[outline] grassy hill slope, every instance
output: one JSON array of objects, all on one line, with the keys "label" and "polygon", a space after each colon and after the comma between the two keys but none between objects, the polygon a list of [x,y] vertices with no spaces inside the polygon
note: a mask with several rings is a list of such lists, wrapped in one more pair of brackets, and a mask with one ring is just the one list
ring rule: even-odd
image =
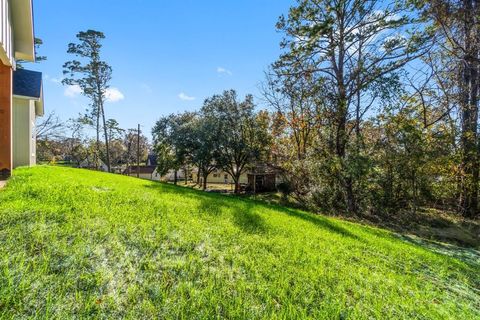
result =
[{"label": "grassy hill slope", "polygon": [[42,167],[19,169],[0,195],[0,318],[29,316],[66,318],[77,317],[186,318],[251,318],[412,319],[472,319],[480,317],[480,265],[439,254],[399,239],[389,232],[280,207],[120,176],[75,169]]}]

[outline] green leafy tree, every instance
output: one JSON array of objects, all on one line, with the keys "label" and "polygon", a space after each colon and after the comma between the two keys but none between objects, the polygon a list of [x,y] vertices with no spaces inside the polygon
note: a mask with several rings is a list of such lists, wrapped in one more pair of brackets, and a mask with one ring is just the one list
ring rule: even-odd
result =
[{"label": "green leafy tree", "polygon": [[140,159],[144,159],[147,157],[149,148],[149,142],[147,137],[141,133],[139,138],[137,129],[127,129],[124,133],[123,139],[123,143],[125,150],[123,156],[122,162],[126,164],[128,169],[133,164],[137,163],[137,155],[138,149],[140,152]]},{"label": "green leafy tree", "polygon": [[[435,31],[439,45],[436,46],[437,56],[448,57],[448,64],[442,64],[443,70],[436,69],[439,82],[442,86],[446,85],[443,79],[452,79],[453,90],[444,91],[446,101],[454,107],[458,107],[458,112],[460,120],[459,135],[460,159],[459,163],[460,175],[459,183],[460,187],[459,202],[460,210],[465,217],[473,218],[479,216],[480,160],[479,116],[480,66],[480,7],[477,1],[460,1],[446,0],[420,1],[411,1],[421,10],[425,21],[430,24],[430,28]],[[437,59],[435,65],[445,61]]]},{"label": "green leafy tree", "polygon": [[215,150],[217,136],[216,133],[215,122],[210,121],[200,113],[193,118],[191,120],[188,126],[189,138],[188,145],[190,157],[192,164],[198,168],[198,178],[202,177],[203,182],[202,187],[205,191],[207,187],[208,176],[217,168],[216,159],[216,148]]},{"label": "green leafy tree", "polygon": [[170,169],[174,169],[174,183],[177,183],[178,170],[187,165],[189,159],[190,143],[189,145],[191,133],[189,125],[188,125],[194,115],[191,113],[184,113],[177,115],[173,114],[159,119],[152,130],[154,141],[154,148],[157,154],[158,168],[158,172],[162,175],[166,174]]},{"label": "green leafy tree", "polygon": [[331,172],[343,192],[342,198],[349,213],[358,213],[355,185],[355,174],[350,170],[358,165],[350,162],[360,158],[352,152],[358,153],[358,147],[350,148],[352,144],[351,134],[354,129],[359,141],[362,118],[370,109],[378,97],[376,88],[386,83],[386,79],[395,76],[395,71],[401,68],[410,61],[422,55],[428,46],[427,37],[423,32],[416,32],[414,18],[405,11],[406,7],[399,3],[363,0],[299,0],[297,6],[291,8],[288,17],[281,17],[276,27],[286,35],[281,45],[285,51],[274,65],[277,75],[291,79],[290,82],[303,78],[317,79],[319,87],[326,89],[328,93],[330,144],[333,161],[332,168],[337,168]]},{"label": "green leafy tree", "polygon": [[[81,59],[81,61],[77,60],[73,60],[66,62],[63,66],[65,78],[61,81],[65,85],[75,85],[80,87],[82,94],[89,98],[92,108],[91,113],[95,122],[96,132],[96,153],[100,154],[100,132],[102,126],[103,128],[105,146],[106,164],[110,172],[110,157],[108,127],[106,121],[104,106],[106,99],[107,90],[109,87],[109,83],[112,77],[112,69],[107,62],[101,60],[101,50],[102,46],[101,42],[106,36],[101,32],[93,30],[88,30],[77,34],[78,43],[69,43],[67,52]],[[101,118],[102,124],[100,122]]]},{"label": "green leafy tree", "polygon": [[204,116],[211,126],[215,133],[215,163],[217,167],[221,168],[231,176],[235,184],[235,193],[239,193],[239,182],[241,174],[247,171],[249,165],[254,165],[256,161],[261,160],[265,154],[269,144],[268,135],[266,124],[260,121],[255,112],[255,106],[253,100],[253,96],[247,95],[244,101],[239,101],[235,90],[229,90],[220,95],[215,95],[205,100],[204,104],[201,111]]}]

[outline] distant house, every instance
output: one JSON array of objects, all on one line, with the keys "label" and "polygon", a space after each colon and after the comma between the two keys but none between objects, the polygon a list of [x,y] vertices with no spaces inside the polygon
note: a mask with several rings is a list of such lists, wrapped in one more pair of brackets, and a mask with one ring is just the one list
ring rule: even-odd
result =
[{"label": "distant house", "polygon": [[20,166],[31,166],[36,164],[36,128],[35,130],[36,117],[43,116],[44,112],[43,100],[42,77],[42,73],[22,69],[18,69],[13,74],[13,168]]},{"label": "distant house", "polygon": [[284,181],[282,173],[278,168],[265,164],[256,164],[252,169],[248,171],[247,175],[248,179],[248,191],[255,192],[255,193],[262,192],[269,192],[277,190],[277,185]]},{"label": "distant house", "polygon": [[97,159],[98,163],[98,165],[97,165],[93,156],[94,155],[89,155],[89,156],[80,162],[78,167],[81,168],[86,169],[97,170],[97,169],[104,172],[108,172],[108,167],[101,159]]},{"label": "distant house", "polygon": [[[234,183],[234,181],[230,174],[220,169],[215,169],[207,178],[207,184],[230,184]],[[200,184],[203,184],[203,177],[200,175],[199,179],[198,176],[198,170],[199,169],[195,168],[192,171],[192,180],[195,182],[199,181]],[[248,177],[246,173],[243,173],[240,177],[239,183],[242,184],[247,184],[248,182]]]},{"label": "distant house", "polygon": [[[138,177],[142,179],[145,179],[159,181],[161,177],[160,176],[157,171],[157,170],[156,166],[129,166],[124,170],[123,174],[126,175],[134,177]],[[138,171],[138,176],[137,174]]]},{"label": "distant house", "polygon": [[[0,0],[0,7],[0,179],[5,179],[10,176],[14,165],[32,164],[34,160],[31,155],[34,151],[31,147],[31,139],[34,134],[34,126],[32,122],[34,109],[38,107],[35,111],[39,116],[43,111],[36,103],[42,100],[37,93],[23,97],[18,100],[14,98],[15,94],[19,95],[20,92],[14,93],[14,76],[17,60],[21,60],[33,62],[35,58],[32,0],[16,0],[12,1]],[[37,82],[37,73],[33,78],[27,77],[34,82],[28,84],[28,89],[32,85],[37,88],[42,85]],[[15,150],[14,143],[21,144],[22,148]],[[22,141],[26,142],[28,137],[28,142],[25,146]],[[16,152],[22,153],[17,157]],[[17,121],[14,125],[14,116]],[[20,124],[20,128],[14,128]],[[16,130],[16,138],[13,138]],[[32,106],[31,101],[35,101]],[[14,108],[18,106],[18,111]]]},{"label": "distant house", "polygon": [[[168,171],[165,175],[161,176],[160,176],[156,170],[156,169],[158,165],[158,159],[156,154],[152,153],[148,155],[146,162],[146,167],[150,167],[155,168],[155,171],[153,175],[151,180],[164,181],[166,181],[171,182],[175,180],[175,170],[172,169]],[[183,169],[179,169],[181,170],[177,170],[177,181],[186,179],[185,178],[185,173]]]},{"label": "distant house", "polygon": [[[241,174],[239,181],[240,185],[245,185],[248,191],[255,192],[266,192],[275,191],[278,184],[284,180],[280,170],[265,164],[258,164],[249,170]],[[217,169],[208,175],[207,184],[233,184],[234,181],[230,174],[220,169]],[[203,184],[203,177],[197,178],[198,173],[198,169],[194,168],[192,175],[192,180],[195,182],[199,181],[200,184]]]},{"label": "distant house", "polygon": [[149,154],[147,158],[146,165],[149,166],[157,166],[158,164],[157,159],[157,155],[153,154]]},{"label": "distant house", "polygon": [[[161,180],[164,181],[172,182],[175,181],[175,170],[171,169],[165,174],[165,175],[161,177]],[[177,177],[177,181],[184,180],[185,180],[185,176],[186,174],[184,169],[178,169],[180,170],[176,170]],[[189,178],[188,176],[187,178]]]}]

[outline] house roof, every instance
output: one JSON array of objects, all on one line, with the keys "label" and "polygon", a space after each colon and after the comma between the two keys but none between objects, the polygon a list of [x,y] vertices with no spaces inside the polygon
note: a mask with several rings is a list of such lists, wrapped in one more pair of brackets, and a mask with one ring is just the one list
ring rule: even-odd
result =
[{"label": "house roof", "polygon": [[270,164],[264,163],[257,163],[246,173],[251,174],[277,174],[282,173],[282,169],[278,167]]},{"label": "house roof", "polygon": [[158,164],[157,159],[157,155],[153,154],[149,154],[147,158],[147,164],[151,166],[157,166]]},{"label": "house roof", "polygon": [[41,116],[44,112],[43,107],[43,96],[42,73],[23,69],[17,69],[13,74],[13,95],[22,98],[24,98],[38,101],[37,102],[36,107],[36,114]]},{"label": "house roof", "polygon": [[124,174],[137,174],[137,169],[139,169],[139,173],[142,174],[151,174],[155,171],[156,167],[157,166],[139,166],[141,167],[133,166],[129,166],[124,170]]}]

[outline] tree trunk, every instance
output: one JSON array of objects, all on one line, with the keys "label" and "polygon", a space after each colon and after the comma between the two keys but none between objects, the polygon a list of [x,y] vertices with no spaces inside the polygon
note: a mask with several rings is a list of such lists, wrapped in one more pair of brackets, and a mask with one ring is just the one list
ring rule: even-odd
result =
[{"label": "tree trunk", "polygon": [[94,153],[94,161],[95,169],[98,170],[99,170],[99,165],[100,145],[100,111],[98,106],[94,107],[95,109],[96,107],[96,149]]},{"label": "tree trunk", "polygon": [[178,177],[178,172],[176,168],[174,171],[174,185],[177,185]]},{"label": "tree trunk", "polygon": [[240,186],[239,182],[240,178],[240,174],[237,174],[233,176],[234,182],[234,192],[235,194],[239,194],[240,192]]},{"label": "tree trunk", "polygon": [[349,173],[345,164],[347,140],[347,130],[346,126],[347,122],[347,114],[348,112],[346,94],[345,89],[340,85],[339,96],[338,115],[338,119],[336,143],[336,152],[339,159],[341,163],[341,171],[339,174],[343,183],[344,192],[347,209],[350,214],[357,214],[357,207],[356,200],[353,187],[353,180]]},{"label": "tree trunk", "polygon": [[111,172],[110,155],[109,145],[109,141],[108,130],[106,124],[105,114],[103,106],[103,101],[102,103],[101,101],[99,106],[101,111],[102,116],[102,120],[104,129],[105,140],[106,152],[106,163],[108,171],[109,172]]},{"label": "tree trunk", "polygon": [[465,55],[462,62],[461,75],[460,77],[462,93],[461,109],[462,131],[461,137],[462,159],[461,166],[464,174],[462,186],[461,198],[460,203],[462,214],[466,217],[472,218],[478,215],[479,166],[478,133],[478,92],[479,88],[478,59],[478,52],[480,47],[479,40],[479,32],[476,21],[479,9],[477,1],[468,0],[464,2],[464,37]]},{"label": "tree trunk", "polygon": [[205,190],[207,189],[207,181],[209,174],[206,169],[205,171],[204,169],[203,174],[203,184],[202,189]]}]

